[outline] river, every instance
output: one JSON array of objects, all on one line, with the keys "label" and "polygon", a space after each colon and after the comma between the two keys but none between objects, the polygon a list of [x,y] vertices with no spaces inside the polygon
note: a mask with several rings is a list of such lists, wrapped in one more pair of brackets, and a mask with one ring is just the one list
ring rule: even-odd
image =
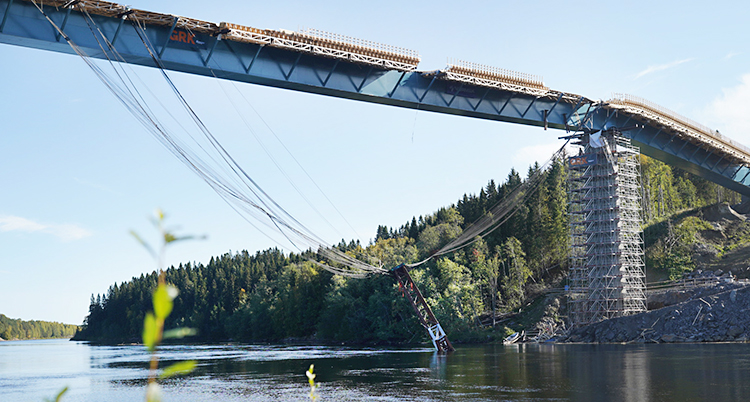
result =
[{"label": "river", "polygon": [[[314,363],[320,401],[623,401],[733,401],[750,400],[750,382],[743,379],[750,371],[750,344],[653,344],[601,345],[541,344],[458,346],[458,350],[449,356],[438,356],[429,349],[365,348],[222,344],[208,345],[165,346],[160,349],[161,367],[171,362],[190,359],[199,361],[198,369],[189,376],[163,381],[163,401],[309,401],[305,370]],[[96,346],[64,340],[0,341],[0,402],[43,401],[68,386],[63,402],[96,401],[138,401],[144,399],[149,355],[142,346]]]}]

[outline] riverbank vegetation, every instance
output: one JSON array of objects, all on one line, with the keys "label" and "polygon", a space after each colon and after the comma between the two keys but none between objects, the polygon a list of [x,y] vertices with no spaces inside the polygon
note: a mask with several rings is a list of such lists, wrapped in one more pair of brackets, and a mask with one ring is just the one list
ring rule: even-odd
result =
[{"label": "riverbank vegetation", "polygon": [[[188,327],[197,329],[199,341],[231,340],[276,342],[291,339],[299,341],[371,344],[394,344],[423,342],[427,337],[392,278],[385,276],[356,279],[334,276],[309,261],[320,259],[316,253],[286,254],[276,248],[252,253],[245,251],[215,257],[205,264],[185,263],[165,270],[166,281],[181,290],[165,327]],[[548,168],[538,191],[526,199],[511,218],[492,234],[453,254],[433,260],[412,270],[411,274],[453,342],[481,342],[505,337],[507,329],[496,319],[524,307],[548,288],[563,286],[569,246],[567,178],[566,165],[559,163]],[[519,172],[512,170],[500,185],[492,180],[476,194],[465,195],[454,204],[431,214],[413,218],[398,228],[379,226],[370,244],[342,240],[337,246],[340,250],[367,261],[378,261],[385,267],[421,261],[460,233],[524,180]],[[105,294],[92,296],[88,315],[74,339],[104,342],[127,342],[140,340],[144,314],[149,308],[158,275],[153,272],[110,287]],[[738,196],[731,192],[718,190],[716,185],[643,156],[644,214],[649,223],[659,223],[678,212]],[[671,248],[667,256],[661,259],[679,257],[679,248]],[[658,243],[662,237],[647,239],[647,246]],[[536,165],[528,169],[527,177],[540,168]]]},{"label": "riverbank vegetation", "polygon": [[78,329],[78,325],[65,324],[57,322],[39,321],[36,320],[26,321],[19,319],[12,319],[0,313],[0,337],[4,340],[50,339],[51,338],[69,338],[73,336]]}]

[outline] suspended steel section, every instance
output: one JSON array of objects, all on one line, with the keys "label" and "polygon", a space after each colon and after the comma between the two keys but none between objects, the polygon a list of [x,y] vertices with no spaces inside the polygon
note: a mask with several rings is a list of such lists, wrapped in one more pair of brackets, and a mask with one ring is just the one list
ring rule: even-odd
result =
[{"label": "suspended steel section", "polygon": [[[299,32],[259,29],[226,22],[217,23],[135,9],[105,1],[40,1],[46,14],[65,34],[91,57],[107,58],[86,19],[88,14],[95,26],[117,50],[125,62],[152,67],[162,66],[166,69],[286,89],[414,109],[549,128],[600,130],[639,124],[640,129],[625,132],[644,154],[691,172],[723,186],[750,196],[750,151],[716,132],[694,123],[667,110],[632,97],[621,97],[605,102],[596,102],[582,96],[549,89],[536,77],[466,62],[451,63],[445,69],[433,71],[416,71],[420,59],[416,52],[313,30]],[[30,0],[0,0],[0,43],[74,54],[67,42]],[[140,23],[155,54],[150,54],[134,25]]]}]

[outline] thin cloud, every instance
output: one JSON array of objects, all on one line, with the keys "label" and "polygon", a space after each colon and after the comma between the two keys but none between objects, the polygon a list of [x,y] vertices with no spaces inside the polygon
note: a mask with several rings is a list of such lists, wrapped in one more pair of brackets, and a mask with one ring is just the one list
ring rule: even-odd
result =
[{"label": "thin cloud", "polygon": [[743,54],[740,52],[730,52],[723,58],[726,60],[730,59],[734,57]]},{"label": "thin cloud", "polygon": [[81,179],[77,177],[73,177],[73,180],[82,185],[106,192],[112,194],[112,195],[121,196],[121,194],[109,188],[89,181]]},{"label": "thin cloud", "polygon": [[708,119],[720,129],[721,133],[727,135],[734,140],[738,141],[744,145],[750,145],[750,136],[747,132],[747,128],[750,127],[750,114],[747,113],[750,108],[750,73],[742,76],[739,84],[731,88],[722,89],[722,95],[713,100],[707,109]]},{"label": "thin cloud", "polygon": [[527,173],[527,169],[537,161],[540,165],[544,163],[562,146],[563,142],[559,141],[560,142],[553,142],[528,146],[520,149],[515,153],[512,159],[514,165],[521,175],[525,175]]},{"label": "thin cloud", "polygon": [[649,66],[644,70],[640,72],[636,75],[634,79],[638,79],[644,76],[652,73],[661,71],[666,70],[691,61],[695,59],[692,58],[687,58],[689,59],[677,60],[669,63]]},{"label": "thin cloud", "polygon": [[92,233],[86,229],[76,225],[70,224],[45,224],[33,221],[22,217],[5,215],[0,215],[0,232],[12,232],[39,233],[50,234],[58,238],[63,241],[72,241],[81,239],[92,235]]}]

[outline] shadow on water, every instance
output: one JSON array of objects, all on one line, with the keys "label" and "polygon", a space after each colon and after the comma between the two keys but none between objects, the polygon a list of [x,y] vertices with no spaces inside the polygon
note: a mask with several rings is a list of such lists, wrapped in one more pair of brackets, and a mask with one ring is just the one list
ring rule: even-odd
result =
[{"label": "shadow on water", "polygon": [[[750,399],[750,384],[743,384],[743,376],[750,367],[750,350],[743,344],[595,345],[524,344],[463,346],[449,356],[437,355],[429,349],[369,349],[229,344],[225,345],[169,345],[160,350],[162,367],[176,361],[193,359],[199,362],[198,369],[189,376],[164,382],[165,401],[264,401],[277,400],[306,401],[308,391],[305,370],[314,362],[322,401],[492,401],[497,400],[534,401],[697,401],[701,400],[740,401]],[[3,401],[41,401],[66,384],[72,387],[65,399],[72,401],[119,401],[142,400],[146,381],[148,356],[142,346],[91,346],[75,342],[48,341],[44,342],[0,342],[0,386]]]}]

